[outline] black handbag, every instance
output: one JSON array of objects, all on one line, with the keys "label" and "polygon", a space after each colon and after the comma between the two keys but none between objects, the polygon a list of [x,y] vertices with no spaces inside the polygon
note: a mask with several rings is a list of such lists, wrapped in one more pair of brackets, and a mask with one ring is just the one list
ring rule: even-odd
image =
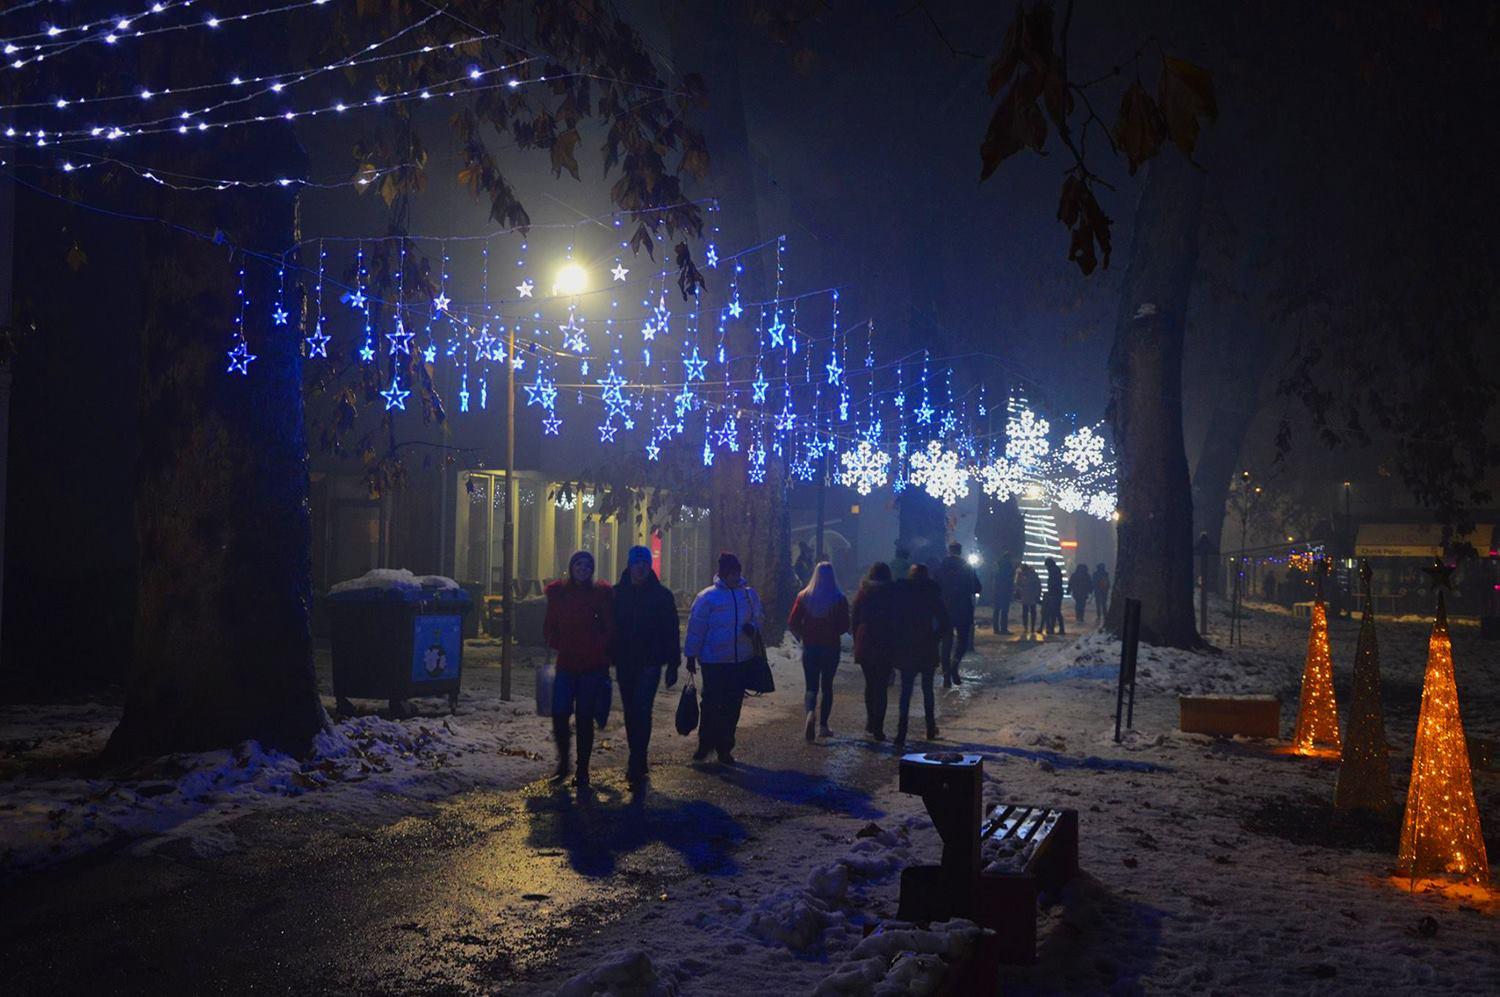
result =
[{"label": "black handbag", "polygon": [[680,735],[686,736],[692,733],[698,726],[700,714],[696,688],[693,677],[689,675],[689,679],[682,691],[676,713],[676,729]]},{"label": "black handbag", "polygon": [[775,686],[763,640],[758,631],[752,636],[753,656],[743,664],[744,671],[743,686],[747,694],[760,695],[774,692]]}]

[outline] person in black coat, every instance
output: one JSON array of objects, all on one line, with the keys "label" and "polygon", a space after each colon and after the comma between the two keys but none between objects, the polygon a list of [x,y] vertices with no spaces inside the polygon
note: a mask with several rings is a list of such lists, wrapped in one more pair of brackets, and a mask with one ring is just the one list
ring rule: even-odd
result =
[{"label": "person in black coat", "polygon": [[950,622],[938,583],[932,579],[926,564],[913,564],[906,579],[897,581],[893,587],[894,610],[901,634],[901,653],[896,665],[901,677],[898,726],[893,745],[898,752],[905,748],[911,700],[916,680],[921,677],[928,741],[940,736],[935,722],[934,675],[940,662],[939,644],[941,636],[949,630]]},{"label": "person in black coat", "polygon": [[1080,562],[1071,577],[1069,583],[1069,593],[1075,601],[1075,617],[1077,622],[1081,624],[1085,621],[1086,606],[1093,590],[1093,578],[1087,566]]},{"label": "person in black coat", "polygon": [[615,645],[613,653],[629,749],[626,779],[637,784],[647,775],[647,753],[651,735],[654,698],[665,666],[667,688],[674,686],[681,661],[680,626],[673,594],[660,582],[652,567],[652,552],[644,546],[635,546],[628,552],[627,567],[614,591]]},{"label": "person in black coat", "polygon": [[960,667],[962,659],[972,646],[975,617],[975,597],[983,590],[977,573],[964,557],[961,544],[949,543],[947,556],[940,562],[936,574],[950,625],[941,637],[941,662],[943,669],[945,689],[962,682]]},{"label": "person in black coat", "polygon": [[1065,636],[1065,629],[1062,608],[1065,591],[1065,583],[1061,569],[1055,560],[1049,557],[1044,560],[1047,586],[1043,601],[1043,627],[1046,634],[1050,635],[1054,633]]},{"label": "person in black coat", "polygon": [[1004,551],[996,568],[994,583],[992,630],[997,634],[1010,634],[1008,627],[1008,619],[1011,603],[1014,597],[1014,585],[1016,568],[1011,551]]}]

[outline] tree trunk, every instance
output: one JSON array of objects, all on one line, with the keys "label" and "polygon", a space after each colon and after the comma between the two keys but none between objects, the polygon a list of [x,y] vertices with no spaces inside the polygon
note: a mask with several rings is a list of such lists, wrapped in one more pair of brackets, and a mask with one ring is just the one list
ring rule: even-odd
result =
[{"label": "tree trunk", "polygon": [[[720,227],[720,253],[726,256],[762,242],[751,150],[749,144],[740,79],[738,41],[733,5],[675,0],[661,0],[678,74],[702,70],[709,83],[707,106],[700,116],[712,166],[704,188],[719,199],[720,209],[712,218]],[[768,615],[767,641],[778,643],[797,587],[791,565],[789,516],[786,501],[786,477],[783,462],[773,454],[768,455],[764,484],[751,484],[744,450],[738,454],[718,454],[713,468],[710,527],[715,551],[734,551],[742,560],[745,577],[759,592]],[[757,341],[748,308],[744,320],[730,322],[727,339],[732,382],[743,385],[753,379]],[[745,300],[765,300],[773,296],[758,253],[744,259],[738,285]],[[729,262],[704,274],[720,284],[712,290],[721,294],[730,279]],[[744,409],[751,408],[742,388],[737,403]],[[741,439],[749,441],[748,423],[741,423]]]},{"label": "tree trunk", "polygon": [[1136,213],[1130,258],[1109,366],[1111,395],[1109,409],[1119,467],[1119,507],[1117,568],[1108,619],[1110,630],[1119,633],[1125,597],[1136,598],[1142,602],[1141,638],[1151,644],[1187,648],[1203,645],[1194,620],[1192,502],[1183,438],[1181,392],[1185,313],[1196,263],[1204,174],[1172,149],[1151,160]]},{"label": "tree trunk", "polygon": [[[107,754],[115,758],[227,746],[252,738],[270,747],[302,755],[327,722],[314,675],[309,620],[311,588],[307,450],[304,434],[298,296],[290,278],[286,308],[294,318],[279,327],[270,320],[279,281],[275,264],[159,226],[146,231],[139,406],[141,450],[137,476],[136,529],[140,584],[133,657],[123,718],[108,743]],[[197,230],[221,233],[229,246],[265,251],[290,246],[296,235],[296,195],[283,188],[204,195],[163,193],[149,212]],[[242,137],[225,136],[187,166],[204,175],[237,175],[273,163],[291,175],[306,169],[290,132],[273,129]],[[253,359],[246,375],[226,372],[244,272],[244,334]]]},{"label": "tree trunk", "polygon": [[[1207,533],[1215,562],[1222,551],[1236,549],[1222,536],[1230,486],[1240,467],[1240,455],[1258,403],[1260,376],[1264,368],[1263,350],[1235,350],[1235,356],[1245,358],[1241,370],[1225,372],[1224,378],[1216,381],[1215,403],[1208,420],[1208,426],[1192,475],[1192,502],[1198,532]],[[1229,342],[1246,342],[1238,337],[1249,323],[1239,322],[1230,325]],[[1213,572],[1209,579],[1209,591],[1219,592],[1219,573]]]}]

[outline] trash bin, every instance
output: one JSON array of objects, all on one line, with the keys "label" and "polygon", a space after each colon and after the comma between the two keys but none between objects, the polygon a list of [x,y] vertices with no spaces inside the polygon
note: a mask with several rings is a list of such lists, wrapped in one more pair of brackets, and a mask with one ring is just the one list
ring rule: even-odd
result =
[{"label": "trash bin", "polygon": [[451,709],[456,709],[461,680],[464,618],[472,606],[470,595],[462,589],[406,588],[361,588],[331,593],[325,601],[330,625],[334,691],[340,711],[353,712],[350,697],[388,699],[394,715],[403,712],[403,701],[418,696],[447,696]]}]

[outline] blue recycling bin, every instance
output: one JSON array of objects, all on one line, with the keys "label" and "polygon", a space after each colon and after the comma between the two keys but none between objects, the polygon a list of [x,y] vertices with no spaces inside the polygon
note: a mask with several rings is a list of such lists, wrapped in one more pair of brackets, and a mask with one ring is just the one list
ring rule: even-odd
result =
[{"label": "blue recycling bin", "polygon": [[329,595],[325,601],[330,627],[334,692],[340,711],[353,712],[349,698],[388,699],[393,715],[405,712],[404,701],[419,696],[447,696],[451,710],[456,708],[461,683],[464,618],[473,606],[470,595],[461,589],[386,589],[356,589]]}]

